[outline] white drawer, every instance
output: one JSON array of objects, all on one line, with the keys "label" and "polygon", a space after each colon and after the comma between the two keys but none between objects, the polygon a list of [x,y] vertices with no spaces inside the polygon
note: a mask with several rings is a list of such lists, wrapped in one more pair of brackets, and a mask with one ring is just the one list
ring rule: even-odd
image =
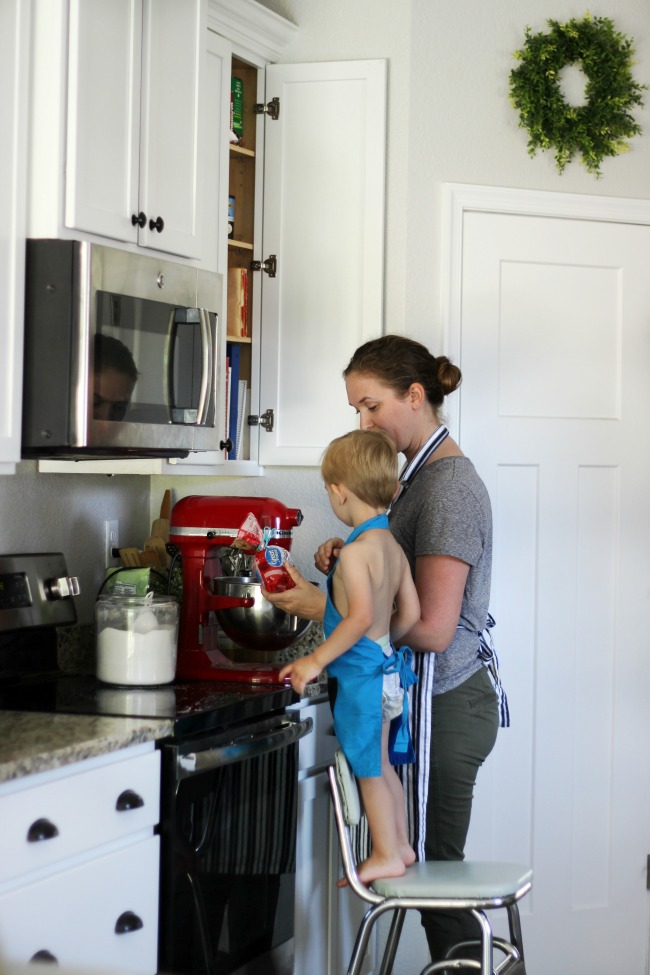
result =
[{"label": "white drawer", "polygon": [[60,861],[158,824],[160,801],[160,752],[152,750],[134,758],[123,759],[86,770],[84,761],[67,767],[60,776],[41,784],[0,796],[0,883],[49,867]]},{"label": "white drawer", "polygon": [[95,969],[140,975],[153,975],[157,970],[159,857],[159,836],[152,836],[146,840],[129,844],[115,852],[91,859],[76,867],[56,873],[44,880],[18,887],[0,897],[0,963],[26,964],[40,952],[53,957],[60,967],[78,967],[81,972]]}]

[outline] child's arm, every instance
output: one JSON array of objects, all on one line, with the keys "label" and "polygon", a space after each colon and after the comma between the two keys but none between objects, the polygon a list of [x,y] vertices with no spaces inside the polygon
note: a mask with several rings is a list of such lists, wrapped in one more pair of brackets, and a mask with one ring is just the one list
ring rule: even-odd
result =
[{"label": "child's arm", "polygon": [[373,621],[373,601],[369,567],[361,551],[351,546],[341,554],[338,570],[347,597],[347,614],[335,628],[327,639],[314,652],[283,667],[279,674],[280,680],[289,675],[292,686],[297,693],[301,693],[308,682],[318,676],[327,665],[351,648],[369,629]]},{"label": "child's arm", "polygon": [[405,557],[402,557],[402,573],[398,590],[395,597],[396,608],[391,617],[390,632],[392,640],[398,642],[420,618],[420,604],[416,586],[411,574],[409,565]]}]

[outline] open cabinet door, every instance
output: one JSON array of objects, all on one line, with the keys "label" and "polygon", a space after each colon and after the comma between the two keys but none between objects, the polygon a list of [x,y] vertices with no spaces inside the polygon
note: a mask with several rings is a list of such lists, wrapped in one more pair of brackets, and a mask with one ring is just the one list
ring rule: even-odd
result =
[{"label": "open cabinet door", "polygon": [[260,430],[260,464],[265,465],[318,465],[324,448],[332,438],[357,426],[354,414],[346,402],[341,374],[356,346],[382,331],[386,90],[386,61],[367,61],[269,65],[266,70],[266,102],[279,98],[279,118],[265,118],[263,262],[274,255],[278,266],[274,277],[262,271],[260,413],[273,409],[273,430]]}]

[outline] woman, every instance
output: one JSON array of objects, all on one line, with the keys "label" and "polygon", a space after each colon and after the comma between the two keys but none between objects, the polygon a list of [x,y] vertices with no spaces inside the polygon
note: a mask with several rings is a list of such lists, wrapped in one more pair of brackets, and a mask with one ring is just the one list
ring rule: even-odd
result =
[{"label": "woman", "polygon": [[[444,356],[435,357],[421,344],[402,336],[388,335],[364,344],[356,351],[344,372],[349,403],[359,413],[361,429],[379,429],[387,432],[407,461],[400,476],[401,487],[389,513],[391,531],[406,553],[417,588],[421,610],[420,618],[401,641],[412,648],[418,677],[412,705],[416,765],[408,767],[405,783],[412,840],[419,859],[462,860],[478,769],[494,746],[500,719],[500,698],[505,708],[501,723],[507,724],[507,708],[494,669],[495,661],[482,659],[491,653],[482,636],[488,617],[492,547],[491,503],[482,481],[440,420],[444,397],[459,387],[461,371]],[[478,936],[478,926],[470,914],[423,913],[422,919],[433,961],[439,961],[451,944]],[[325,596],[293,572],[297,586],[271,600],[286,611],[317,619],[322,618]],[[314,559],[319,570],[329,573],[344,542],[332,538],[320,546]]]}]

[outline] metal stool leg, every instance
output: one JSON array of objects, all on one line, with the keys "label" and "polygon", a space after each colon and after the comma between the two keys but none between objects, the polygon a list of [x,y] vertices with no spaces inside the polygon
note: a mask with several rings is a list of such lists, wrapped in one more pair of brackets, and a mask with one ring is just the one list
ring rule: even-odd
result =
[{"label": "metal stool leg", "polygon": [[518,950],[522,963],[524,960],[523,936],[522,933],[518,904],[514,903],[507,908],[510,942]]},{"label": "metal stool leg", "polygon": [[391,975],[404,922],[406,911],[398,909],[394,911],[388,936],[378,975]]}]

